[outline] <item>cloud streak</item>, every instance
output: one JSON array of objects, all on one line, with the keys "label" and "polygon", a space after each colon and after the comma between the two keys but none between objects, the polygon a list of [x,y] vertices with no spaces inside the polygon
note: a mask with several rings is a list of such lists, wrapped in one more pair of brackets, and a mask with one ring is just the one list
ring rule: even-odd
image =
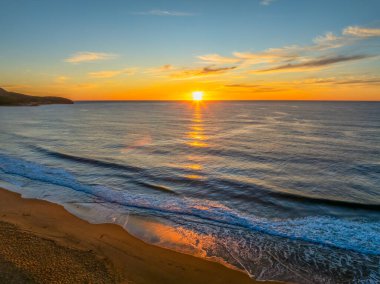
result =
[{"label": "cloud streak", "polygon": [[224,87],[234,89],[238,89],[239,91],[243,90],[256,93],[267,92],[276,92],[285,90],[282,88],[278,88],[270,86],[255,84],[226,84],[228,85],[224,85]]},{"label": "cloud streak", "polygon": [[54,78],[54,82],[58,84],[62,84],[67,82],[70,78],[66,76],[58,76]]},{"label": "cloud streak", "polygon": [[166,65],[161,65],[163,66],[149,68],[145,70],[145,73],[153,74],[157,74],[159,75],[166,72],[175,70],[175,67],[173,65],[169,64],[164,64]]},{"label": "cloud streak", "polygon": [[181,79],[188,79],[196,77],[206,76],[213,75],[224,74],[237,68],[237,66],[219,67],[211,66],[207,66],[205,67],[193,69],[185,69],[174,72],[170,74],[171,79],[172,78]]},{"label": "cloud streak", "polygon": [[134,12],[133,14],[137,15],[154,16],[165,16],[180,17],[184,17],[195,16],[195,14],[193,13],[179,11],[175,11],[165,10],[155,9],[157,10],[152,10],[140,12]]},{"label": "cloud streak", "polygon": [[92,62],[97,61],[114,59],[118,57],[119,56],[115,54],[96,52],[78,52],[65,59],[64,60],[64,61],[69,63],[76,64],[86,62]]},{"label": "cloud streak", "polygon": [[380,85],[380,77],[361,77],[341,78],[337,78],[333,77],[331,78],[322,78],[305,80],[297,82],[295,83],[304,85],[306,84],[319,85],[331,85],[329,84],[336,85]]},{"label": "cloud streak", "polygon": [[240,59],[239,58],[227,57],[221,56],[217,54],[210,54],[206,55],[198,56],[198,58],[202,60],[204,63],[215,64],[221,64],[236,63],[240,61]]},{"label": "cloud streak", "polygon": [[343,34],[362,38],[376,37],[380,37],[380,28],[367,28],[356,26],[349,26],[343,30]]},{"label": "cloud streak", "polygon": [[101,79],[106,78],[110,78],[125,74],[131,75],[135,73],[136,69],[137,68],[124,68],[126,69],[116,70],[107,70],[92,72],[88,73],[89,76],[93,78],[97,78]]},{"label": "cloud streak", "polygon": [[262,5],[267,6],[274,2],[276,0],[261,0],[260,3]]},{"label": "cloud streak", "polygon": [[217,54],[213,54],[198,56],[204,63],[220,64],[233,63],[237,63],[239,62],[246,66],[263,63],[276,63],[290,61],[299,59],[306,54],[313,52],[319,52],[330,49],[341,47],[347,43],[339,37],[337,37],[331,33],[327,33],[314,39],[314,44],[305,46],[293,45],[276,48],[270,48],[260,52],[234,52],[232,57],[227,57]]},{"label": "cloud streak", "polygon": [[301,71],[305,71],[318,69],[327,66],[338,63],[351,61],[355,61],[372,57],[374,56],[369,55],[361,55],[345,56],[326,57],[309,60],[305,62],[295,63],[291,63],[274,67],[272,68],[258,70],[252,71],[256,73],[271,72],[278,72]]},{"label": "cloud streak", "polygon": [[327,87],[336,87],[334,88],[343,87],[367,86],[371,85],[376,86],[380,85],[380,77],[376,76],[345,76],[341,77],[336,77],[314,78],[307,79],[296,81],[270,82],[265,82],[253,84],[235,83],[223,85],[223,88],[225,88],[230,92],[234,92],[239,93],[243,92],[248,93],[267,93],[280,92],[292,90],[298,90],[306,88]]}]

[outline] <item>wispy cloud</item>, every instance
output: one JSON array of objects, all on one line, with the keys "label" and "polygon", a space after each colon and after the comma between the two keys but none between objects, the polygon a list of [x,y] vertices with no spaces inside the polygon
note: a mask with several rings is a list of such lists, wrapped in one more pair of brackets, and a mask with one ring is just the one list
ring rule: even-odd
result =
[{"label": "wispy cloud", "polygon": [[[348,27],[343,29],[340,35],[336,35],[331,32],[315,37],[310,45],[290,45],[277,48],[269,48],[265,50],[256,52],[233,52],[231,56],[225,56],[215,53],[206,54],[197,56],[201,63],[207,65],[203,67],[191,68],[182,68],[167,64],[157,67],[146,69],[145,72],[158,76],[175,79],[189,79],[229,73],[235,70],[245,70],[239,73],[239,76],[250,74],[265,74],[273,72],[299,72],[323,69],[342,63],[361,60],[377,55],[375,54],[369,54],[349,55],[336,52],[337,54],[332,53],[331,50],[337,50],[342,47],[354,44],[358,41],[365,40],[365,38],[378,36],[378,29],[361,28],[357,27]],[[238,74],[236,72],[229,75]]]},{"label": "wispy cloud", "polygon": [[79,83],[81,84],[76,84],[75,87],[81,89],[93,89],[99,87],[99,85],[92,83]]},{"label": "wispy cloud", "polygon": [[300,51],[298,46],[288,46],[281,48],[272,48],[265,50],[261,52],[254,53],[250,52],[234,52],[233,55],[238,58],[247,65],[262,63],[273,63],[281,61],[288,61],[296,59],[300,56]]},{"label": "wispy cloud", "polygon": [[150,16],[148,15],[155,16],[167,16],[182,17],[191,16],[195,16],[195,14],[193,13],[178,11],[169,10],[165,10],[155,9],[157,10],[152,10],[140,12],[135,12],[132,14],[139,15],[145,15]]},{"label": "wispy cloud", "polygon": [[169,64],[164,64],[166,65],[161,65],[163,66],[149,68],[145,70],[146,73],[157,74],[161,74],[170,71],[174,70],[176,68],[173,65]]},{"label": "wispy cloud", "polygon": [[197,57],[203,61],[203,62],[213,64],[221,64],[236,63],[240,61],[240,59],[231,57],[227,57],[221,56],[217,54],[210,54],[206,55],[199,56]]},{"label": "wispy cloud", "polygon": [[336,35],[329,31],[323,35],[314,38],[313,43],[308,45],[292,45],[276,48],[270,48],[262,51],[254,52],[235,52],[230,56],[225,56],[217,54],[207,54],[196,57],[206,64],[222,65],[232,63],[239,69],[245,68],[249,68],[253,65],[259,66],[260,70],[252,71],[250,73],[267,72],[292,72],[325,68],[336,63],[364,59],[370,55],[348,56],[331,55],[331,52],[327,53],[329,51],[351,45],[371,37],[380,37],[380,28],[366,28],[354,26],[350,26],[342,30],[341,35]]},{"label": "wispy cloud", "polygon": [[118,55],[109,53],[93,52],[78,52],[63,60],[66,62],[76,64],[78,63],[89,62],[104,60],[114,59],[118,57]]},{"label": "wispy cloud", "polygon": [[57,84],[62,84],[68,81],[70,78],[66,76],[57,76],[54,78],[54,82]]},{"label": "wispy cloud", "polygon": [[254,73],[273,72],[278,72],[301,71],[305,71],[318,69],[334,64],[338,63],[351,61],[355,61],[372,57],[374,57],[370,55],[355,55],[351,56],[339,56],[325,57],[313,59],[304,62],[296,63],[291,63],[270,68],[266,69],[257,70],[253,71]]},{"label": "wispy cloud", "polygon": [[325,35],[317,37],[313,40],[314,44],[302,46],[298,45],[291,45],[278,48],[270,48],[260,52],[234,52],[232,57],[226,57],[215,54],[209,55],[199,56],[197,57],[205,62],[211,62],[211,59],[214,64],[222,64],[228,62],[241,62],[248,65],[263,63],[275,63],[295,60],[312,52],[320,52],[325,50],[338,48],[347,44],[347,41],[330,33],[326,33]]},{"label": "wispy cloud", "polygon": [[207,66],[207,67],[192,69],[184,69],[171,73],[170,76],[171,78],[182,79],[188,79],[196,77],[213,75],[222,74],[226,73],[233,70],[237,68],[236,66],[223,67]]},{"label": "wispy cloud", "polygon": [[308,79],[300,81],[295,82],[295,83],[305,85],[305,84],[320,85],[374,85],[380,85],[380,77],[366,76],[351,76],[353,77],[348,77],[338,78],[334,77],[326,78]]},{"label": "wispy cloud", "polygon": [[320,51],[342,47],[353,43],[352,39],[342,36],[337,36],[332,33],[332,32],[328,32],[321,36],[318,36],[313,40],[314,44],[309,46],[304,47],[304,51]]},{"label": "wispy cloud", "polygon": [[335,82],[336,84],[345,85],[367,85],[371,84],[376,85],[380,85],[380,78],[376,78],[374,79],[358,79],[344,80]]},{"label": "wispy cloud", "polygon": [[343,30],[343,34],[357,37],[361,37],[365,38],[370,37],[380,37],[380,28],[368,28],[356,26],[349,26]]},{"label": "wispy cloud", "polygon": [[262,5],[267,6],[274,2],[276,0],[261,0],[260,3]]},{"label": "wispy cloud", "polygon": [[124,74],[132,75],[133,74],[136,72],[136,68],[124,68],[126,69],[114,70],[105,70],[93,72],[90,72],[88,75],[93,78],[110,78]]},{"label": "wispy cloud", "polygon": [[371,85],[376,86],[380,85],[380,77],[376,76],[365,76],[367,75],[359,76],[354,76],[329,77],[319,78],[312,78],[293,81],[259,82],[254,84],[236,83],[223,85],[222,87],[227,89],[229,93],[230,92],[234,92],[239,93],[243,92],[248,93],[265,93],[280,92],[292,90],[297,90],[305,88],[328,87],[328,88],[335,87],[335,88],[348,86],[353,87],[358,86],[367,86]]},{"label": "wispy cloud", "polygon": [[283,91],[284,89],[271,86],[262,85],[258,84],[226,84],[228,85],[224,85],[224,87],[238,89],[239,91],[244,90],[251,92],[259,92],[257,93],[266,92],[274,92]]},{"label": "wispy cloud", "polygon": [[279,48],[270,48],[260,52],[234,52],[232,57],[227,57],[216,54],[197,56],[205,63],[222,64],[231,63],[240,63],[246,66],[263,63],[274,63],[285,62],[294,60],[298,59],[306,54],[310,52],[316,52],[325,50],[335,48],[341,47],[343,44],[338,38],[329,33],[319,37],[314,40],[315,44],[306,46],[292,45]]}]

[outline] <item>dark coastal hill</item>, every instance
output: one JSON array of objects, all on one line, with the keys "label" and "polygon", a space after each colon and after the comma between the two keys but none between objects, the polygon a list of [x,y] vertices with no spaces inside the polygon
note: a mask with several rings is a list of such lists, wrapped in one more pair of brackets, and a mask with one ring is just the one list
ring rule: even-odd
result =
[{"label": "dark coastal hill", "polygon": [[46,96],[47,97],[32,96],[18,93],[10,92],[7,91],[1,88],[0,89],[0,106],[35,106],[47,104],[73,104],[73,101],[70,100],[65,98],[60,97],[56,97]]}]

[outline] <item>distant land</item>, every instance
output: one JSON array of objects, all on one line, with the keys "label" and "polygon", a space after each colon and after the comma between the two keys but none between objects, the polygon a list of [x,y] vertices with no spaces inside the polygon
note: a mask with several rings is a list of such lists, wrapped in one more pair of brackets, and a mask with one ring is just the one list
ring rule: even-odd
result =
[{"label": "distant land", "polygon": [[74,104],[72,103],[74,102],[69,99],[60,97],[46,96],[45,97],[33,96],[17,93],[13,92],[9,92],[1,88],[0,89],[0,106],[34,106],[52,104]]}]

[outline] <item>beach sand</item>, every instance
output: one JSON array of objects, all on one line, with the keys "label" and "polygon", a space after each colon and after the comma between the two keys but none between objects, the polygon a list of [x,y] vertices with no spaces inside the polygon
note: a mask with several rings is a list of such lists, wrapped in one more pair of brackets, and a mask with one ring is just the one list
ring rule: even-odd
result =
[{"label": "beach sand", "polygon": [[227,268],[220,264],[147,244],[131,235],[119,226],[112,224],[91,224],[72,215],[61,206],[46,201],[31,199],[24,199],[18,194],[0,188],[0,283],[209,283],[255,283],[245,273]]}]

